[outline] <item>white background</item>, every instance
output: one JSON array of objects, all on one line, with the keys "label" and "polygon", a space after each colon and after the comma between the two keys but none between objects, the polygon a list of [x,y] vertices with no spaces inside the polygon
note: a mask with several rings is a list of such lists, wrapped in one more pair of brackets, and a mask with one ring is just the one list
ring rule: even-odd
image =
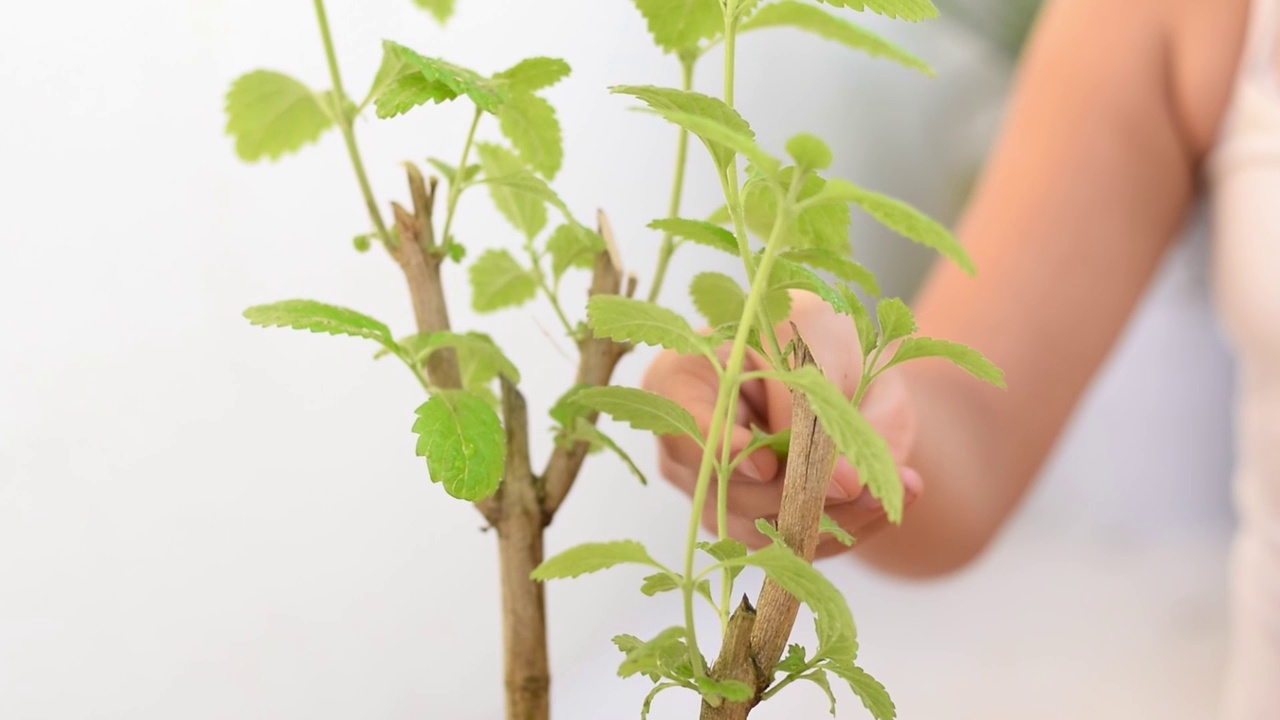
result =
[{"label": "white background", "polygon": [[[337,136],[275,165],[240,165],[222,131],[221,98],[231,78],[255,67],[279,68],[321,88],[328,84],[310,4],[234,0],[87,2],[74,0],[0,7],[0,719],[494,719],[501,709],[493,543],[476,514],[431,485],[408,430],[420,391],[402,369],[374,361],[360,342],[251,328],[238,314],[250,303],[309,296],[364,310],[406,331],[411,321],[401,279],[385,256],[355,254],[348,238],[368,228]],[[896,693],[904,719],[1206,717],[1213,706],[1219,660],[1229,451],[1229,372],[1204,298],[1202,240],[1193,240],[1173,262],[1024,512],[977,569],[941,584],[904,585],[873,578],[841,560],[827,565],[859,615],[866,665]],[[608,208],[629,266],[645,277],[657,239],[643,225],[664,212],[672,152],[671,131],[604,91],[610,83],[676,83],[674,63],[650,48],[641,20],[626,0],[464,0],[447,36],[407,1],[333,2],[330,13],[351,94],[364,91],[385,36],[490,73],[534,53],[564,56],[576,67],[571,79],[551,92],[571,141],[558,188],[580,217]],[[933,82],[793,34],[744,40],[739,103],[770,148],[799,129],[831,138],[843,173],[952,218],[991,130],[1006,72],[1002,59],[943,26],[899,28],[872,22],[936,64],[942,76]],[[613,679],[612,633],[656,631],[675,620],[674,607],[634,592],[637,579],[622,571],[550,589],[557,717],[597,720],[635,717],[643,684]],[[678,553],[687,501],[660,482],[643,489],[612,460],[596,459],[549,536],[552,550],[582,539],[641,538],[661,557]],[[398,161],[457,153],[467,114],[460,106],[359,125],[375,189],[384,200],[404,197]],[[562,357],[545,335],[547,312],[474,318],[458,283],[455,324],[492,331],[522,363],[536,418],[563,386]],[[899,292],[908,292],[924,257],[858,224],[855,244]],[[456,234],[474,250],[515,240],[479,193],[464,200]],[[807,687],[783,697],[767,717],[825,716],[822,701]],[[696,154],[688,212],[701,215],[716,206],[703,158]],[[669,296],[678,305],[681,283],[716,260],[692,251],[676,265]],[[655,717],[690,717],[672,697],[657,703]],[[652,471],[650,441],[630,436],[626,443]],[[621,381],[635,381],[647,356],[640,352],[621,368]],[[713,89],[719,76],[709,67],[700,84]],[[862,717],[852,702],[840,717]]]}]

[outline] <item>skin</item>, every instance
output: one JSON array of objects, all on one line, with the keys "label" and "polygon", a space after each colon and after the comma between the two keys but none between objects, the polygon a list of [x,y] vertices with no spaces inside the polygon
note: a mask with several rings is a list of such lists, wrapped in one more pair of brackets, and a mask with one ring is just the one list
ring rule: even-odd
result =
[{"label": "skin", "polygon": [[[942,361],[922,359],[887,371],[866,396],[861,410],[889,443],[906,485],[908,510],[902,527],[888,527],[881,508],[860,488],[855,471],[842,461],[833,476],[826,512],[860,540],[856,555],[886,572],[909,577],[931,577],[961,568],[984,550],[1030,486],[1091,379],[1114,345],[1200,191],[1200,166],[1212,147],[1229,101],[1247,24],[1248,0],[1051,0],[1043,13],[1018,75],[1005,125],[957,233],[981,271],[977,281],[950,265],[937,265],[914,306],[923,335],[963,342],[981,351],[1005,371],[1009,390],[993,390]],[[853,395],[862,360],[851,325],[811,296],[796,294],[792,319],[826,373]],[[757,452],[729,481],[730,534],[754,546],[764,542],[751,525],[756,518],[777,516],[783,470],[769,452]],[[716,378],[708,362],[663,352],[648,369],[643,386],[688,407],[705,430],[715,401]],[[736,450],[746,445],[752,423],[774,431],[788,426],[790,393],[777,383],[758,381],[743,386],[733,441]],[[660,470],[674,484],[691,493],[701,450],[690,440],[668,436],[660,446]],[[818,551],[828,556],[844,549],[827,540]],[[714,528],[713,507],[705,523]]]}]

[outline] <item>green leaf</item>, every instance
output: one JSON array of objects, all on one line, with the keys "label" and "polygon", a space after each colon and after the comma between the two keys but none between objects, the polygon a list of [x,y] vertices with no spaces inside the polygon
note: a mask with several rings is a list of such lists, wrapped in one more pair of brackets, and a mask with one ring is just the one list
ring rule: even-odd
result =
[{"label": "green leaf", "polygon": [[645,18],[656,44],[666,52],[672,52],[696,46],[700,41],[714,37],[723,30],[723,14],[718,0],[635,0],[635,4]]},{"label": "green leaf", "polygon": [[695,92],[652,86],[616,86],[609,89],[614,93],[633,96],[644,102],[654,111],[701,138],[707,146],[719,167],[725,167],[731,161],[733,151],[742,154],[768,174],[777,170],[778,162],[755,144],[754,134],[746,120],[731,107],[717,98]]},{"label": "green leaf", "polygon": [[736,280],[721,273],[707,272],[695,276],[690,287],[690,292],[694,305],[712,327],[739,322],[745,307],[746,295]]},{"label": "green leaf", "polygon": [[880,296],[880,288],[874,274],[864,266],[836,251],[816,247],[783,252],[781,258],[828,272],[843,280],[856,283],[872,296]]},{"label": "green leaf", "polygon": [[[850,246],[849,238],[850,214],[847,205],[823,202],[802,207],[786,228],[783,237],[784,245],[793,248],[820,248],[837,254],[848,255]],[[744,193],[745,219],[748,228],[759,237],[766,238],[770,236],[778,215],[778,198],[773,189],[762,183],[750,183]],[[824,179],[812,174],[805,178],[798,197],[799,202],[818,196],[828,184]],[[784,185],[790,184],[795,168],[786,168],[779,175],[779,182]]]},{"label": "green leaf", "polygon": [[383,69],[379,73],[382,82],[375,80],[375,103],[379,117],[389,117],[406,111],[410,108],[430,101],[441,102],[465,95],[482,110],[495,113],[506,99],[506,92],[500,85],[473,71],[436,58],[425,57],[402,45],[389,40],[384,42],[384,54]]},{"label": "green leaf", "polygon": [[653,113],[661,116],[670,122],[689,131],[703,141],[718,168],[725,169],[733,162],[734,154],[743,155],[764,177],[771,178],[778,173],[780,166],[779,161],[760,147],[752,137],[741,133],[704,116],[673,110],[653,109]]},{"label": "green leaf", "polygon": [[686,434],[701,442],[701,436],[696,421],[690,413],[675,402],[657,394],[634,388],[611,386],[585,388],[574,395],[572,402],[606,414],[621,422],[625,422],[635,429],[647,431],[660,435]]},{"label": "green leaf", "polygon": [[841,544],[847,547],[852,547],[855,542],[855,538],[836,522],[828,515],[824,513],[822,516],[819,530],[820,534],[830,534]]},{"label": "green leaf", "polygon": [[893,358],[885,367],[889,367],[915,359],[933,357],[946,359],[975,377],[1002,389],[1006,387],[1003,371],[976,350],[962,344],[925,337],[913,337],[905,340],[900,344]]},{"label": "green leaf", "polygon": [[887,298],[880,301],[877,305],[877,313],[880,329],[882,347],[898,339],[903,338],[917,331],[917,326],[912,313],[905,303],[899,298]]},{"label": "green leaf", "polygon": [[606,448],[614,452],[623,462],[643,486],[648,484],[647,479],[627,452],[610,437],[585,418],[577,417],[574,422],[572,431],[567,434],[564,439],[571,442],[576,441],[586,442],[596,447]]},{"label": "green leaf", "polygon": [[478,143],[476,147],[491,195],[496,206],[502,215],[528,239],[532,239],[547,226],[546,193],[554,194],[539,180],[529,173],[518,156],[502,146],[486,143]]},{"label": "green leaf", "polygon": [[880,36],[812,5],[796,0],[784,0],[765,6],[740,26],[739,33],[771,27],[792,27],[844,45],[849,48],[889,60],[932,76],[934,72],[927,63]]},{"label": "green leaf", "polygon": [[847,287],[841,287],[839,290],[852,309],[852,315],[862,352],[865,361],[876,347],[878,340],[878,333],[870,314],[865,305],[853,290]]},{"label": "green leaf", "polygon": [[587,309],[589,324],[595,336],[612,339],[620,343],[640,343],[659,346],[674,350],[682,354],[703,354],[710,351],[707,339],[693,330],[687,321],[676,312],[651,303],[613,295],[597,295],[590,298]]},{"label": "green leaf", "polygon": [[695,682],[702,697],[710,704],[717,706],[725,701],[734,702],[743,702],[754,696],[754,689],[745,683],[733,680],[717,680],[710,677],[698,677]]},{"label": "green leaf", "polygon": [[713,542],[697,542],[697,548],[707,553],[720,562],[739,560],[746,557],[748,553],[747,546],[740,541],[730,538]]},{"label": "green leaf", "polygon": [[829,662],[823,667],[846,681],[851,689],[860,699],[876,720],[896,720],[896,707],[882,684],[850,661],[844,662]]},{"label": "green leaf", "polygon": [[519,306],[533,299],[537,292],[537,283],[530,270],[520,265],[507,250],[491,249],[485,252],[472,264],[469,273],[473,291],[473,308],[478,312],[490,312],[505,308]]},{"label": "green leaf", "polygon": [[366,338],[377,341],[385,347],[393,349],[396,345],[388,327],[379,321],[350,309],[309,300],[298,299],[251,307],[242,314],[254,325],[262,327],[286,327],[320,333]]},{"label": "green leaf", "polygon": [[795,161],[798,166],[805,170],[822,170],[830,167],[833,160],[832,152],[829,146],[817,136],[807,133],[802,133],[794,136],[787,142],[786,151]]},{"label": "green leaf", "polygon": [[670,218],[652,221],[648,227],[661,231],[674,237],[689,241],[727,253],[738,258],[738,246],[737,241],[731,232],[710,222],[677,218]]},{"label": "green leaf", "polygon": [[226,132],[235,138],[235,148],[238,156],[245,161],[274,160],[317,140],[335,121],[322,103],[321,98],[304,84],[284,74],[266,70],[258,70],[241,76],[233,82],[226,96]]},{"label": "green leaf", "polygon": [[798,644],[791,644],[788,648],[787,653],[774,668],[775,672],[790,674],[804,671],[807,666],[805,648]]},{"label": "green leaf", "polygon": [[563,159],[563,144],[561,130],[554,108],[544,99],[530,93],[515,93],[497,111],[501,131],[510,141],[527,165],[547,178],[552,178],[559,172]]},{"label": "green leaf", "polygon": [[789,289],[799,289],[813,293],[829,304],[839,314],[851,315],[853,311],[845,294],[834,289],[812,271],[785,258],[780,257],[775,259],[770,275],[770,289],[774,291]]},{"label": "green leaf", "polygon": [[894,19],[900,19],[915,22],[936,18],[938,14],[937,8],[928,0],[817,0],[819,2],[838,7],[849,8],[856,11],[870,11]]},{"label": "green leaf", "polygon": [[447,22],[454,12],[454,8],[455,0],[414,0],[415,4],[431,13],[441,25]]},{"label": "green leaf", "polygon": [[619,676],[624,678],[643,673],[655,679],[667,675],[667,669],[686,653],[685,639],[686,632],[684,627],[672,627],[663,631],[647,642],[629,635],[620,635],[613,639],[616,646],[627,655],[618,669]]},{"label": "green leaf", "polygon": [[860,480],[882,504],[890,521],[896,523],[901,521],[903,505],[903,490],[896,466],[886,442],[844,396],[840,389],[814,366],[806,366],[790,372],[770,374],[794,389],[803,392],[808,399],[824,430],[831,436],[839,450],[858,471]]},{"label": "green leaf", "polygon": [[558,227],[547,240],[546,249],[551,254],[553,275],[557,280],[570,268],[590,269],[594,267],[596,257],[607,249],[603,240],[597,233],[583,226],[567,223]]},{"label": "green leaf", "polygon": [[789,547],[782,535],[771,522],[763,518],[759,518],[754,523],[757,530],[775,543],[784,547]]},{"label": "green leaf", "polygon": [[416,410],[417,418],[412,429],[419,437],[416,447],[416,454],[427,459],[428,469],[433,482],[440,483],[450,496],[473,502],[487,498],[497,491],[502,478],[506,450],[505,437],[499,418],[488,402],[477,394],[463,390],[439,391]]},{"label": "green leaf", "polygon": [[582,544],[561,553],[545,561],[532,572],[531,579],[538,581],[566,578],[573,578],[607,569],[622,564],[640,564],[655,567],[660,567],[639,542],[627,540],[621,541]]},{"label": "green leaf", "polygon": [[826,203],[837,201],[856,204],[879,222],[900,235],[934,249],[950,259],[969,274],[974,274],[976,270],[966,250],[952,234],[943,226],[904,202],[859,187],[842,179],[834,179],[829,181],[819,194],[814,198],[819,207]]},{"label": "green leaf", "polygon": [[823,690],[829,701],[829,712],[834,718],[836,715],[836,699],[829,682],[825,669],[819,668],[811,672],[801,676],[800,679],[812,682]]},{"label": "green leaf", "polygon": [[647,596],[651,597],[664,592],[674,591],[680,588],[680,583],[668,573],[659,573],[645,577],[640,591]]},{"label": "green leaf", "polygon": [[572,69],[563,59],[544,57],[535,57],[523,60],[512,67],[495,75],[495,79],[505,82],[508,89],[514,93],[532,93],[554,85],[568,76]]},{"label": "green leaf", "polygon": [[856,628],[844,594],[816,569],[783,545],[773,544],[742,559],[728,562],[758,567],[764,570],[767,576],[798,600],[808,606],[814,614],[819,642],[818,656],[852,660],[857,654]]},{"label": "green leaf", "polygon": [[666,690],[674,688],[682,687],[682,685],[672,682],[664,682],[656,685],[645,697],[642,706],[640,720],[647,720],[651,711],[651,707],[653,702],[659,694]]},{"label": "green leaf", "polygon": [[446,331],[431,333],[421,356],[423,361],[432,353],[445,348],[455,348],[466,388],[473,389],[477,386],[485,384],[502,375],[513,383],[520,383],[521,377],[518,369],[490,336],[477,332],[470,332],[462,334]]}]

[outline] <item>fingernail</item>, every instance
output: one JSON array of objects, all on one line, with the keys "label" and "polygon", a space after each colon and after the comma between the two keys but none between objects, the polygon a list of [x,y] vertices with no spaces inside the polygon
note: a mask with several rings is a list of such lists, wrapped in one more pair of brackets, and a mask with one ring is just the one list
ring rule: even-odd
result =
[{"label": "fingernail", "polygon": [[764,478],[763,474],[756,464],[749,460],[745,460],[738,468],[737,472],[746,478],[754,481],[763,482]]},{"label": "fingernail", "polygon": [[846,501],[850,499],[850,497],[846,491],[834,479],[829,483],[826,496],[829,501]]},{"label": "fingernail", "polygon": [[882,508],[881,502],[873,496],[869,489],[864,489],[857,498],[856,502],[856,506],[862,509],[869,510],[877,510]]}]

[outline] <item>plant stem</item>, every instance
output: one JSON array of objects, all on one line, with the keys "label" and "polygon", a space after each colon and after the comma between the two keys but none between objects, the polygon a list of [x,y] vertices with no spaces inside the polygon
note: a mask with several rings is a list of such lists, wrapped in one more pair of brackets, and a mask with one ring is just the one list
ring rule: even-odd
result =
[{"label": "plant stem", "polygon": [[453,180],[449,185],[449,192],[446,205],[446,214],[442,232],[441,247],[445,255],[454,241],[450,232],[458,202],[463,189],[466,170],[478,124],[482,116],[482,110],[477,107],[465,141],[460,161]]},{"label": "plant stem", "polygon": [[[667,218],[677,218],[680,212],[687,161],[690,131],[681,128],[677,144],[676,166]],[[666,232],[661,243],[658,261],[653,282],[648,297],[648,302],[656,302],[664,282],[669,263],[675,249],[674,235]],[[693,74],[696,58],[682,56],[682,89],[687,92],[692,89]]]},{"label": "plant stem", "polygon": [[347,97],[343,86],[323,0],[314,0],[314,6],[322,38],[334,93],[337,98],[337,106],[335,110],[338,116],[338,123],[351,162],[355,172],[368,213],[378,235],[385,247],[391,248],[393,244],[391,236],[380,212],[367,175],[355,137],[353,123],[354,119],[346,110]]}]

